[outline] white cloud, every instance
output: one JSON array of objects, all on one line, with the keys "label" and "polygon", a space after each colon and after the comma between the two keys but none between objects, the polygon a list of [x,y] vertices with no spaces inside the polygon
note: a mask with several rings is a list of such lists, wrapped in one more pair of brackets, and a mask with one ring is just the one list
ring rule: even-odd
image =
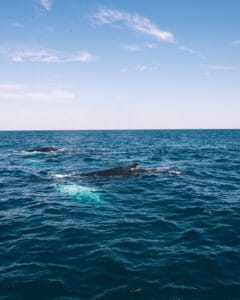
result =
[{"label": "white cloud", "polygon": [[176,41],[175,40],[174,35],[170,32],[161,30],[147,18],[139,15],[135,14],[134,15],[124,11],[109,9],[100,9],[93,17],[97,24],[111,24],[115,22],[120,22],[124,24],[126,26],[138,32],[140,32],[151,36],[154,37],[159,40],[168,42],[172,43]]},{"label": "white cloud", "polygon": [[52,5],[52,0],[40,0],[40,2],[41,6],[42,6],[47,10],[49,11],[51,9]]},{"label": "white cloud", "polygon": [[[138,32],[140,32],[153,37],[158,40],[177,44],[178,49],[195,57],[202,60],[206,60],[208,58],[204,54],[191,48],[177,43],[173,33],[166,31],[161,30],[158,26],[152,23],[148,18],[135,14],[131,14],[125,11],[105,8],[99,10],[96,14],[91,17],[97,25],[108,24],[119,23]],[[126,45],[122,46],[125,50],[134,51],[132,52],[142,51],[147,48],[150,49],[157,48],[157,45],[154,43],[150,43],[143,45]]]},{"label": "white cloud", "polygon": [[13,61],[16,62],[31,62],[52,63],[58,63],[77,62],[81,62],[85,63],[93,61],[97,59],[94,55],[89,52],[86,51],[73,54],[65,54],[54,51],[44,50],[36,50],[14,51],[7,51],[6,49],[1,51],[0,50],[0,54],[4,54],[5,55]]},{"label": "white cloud", "polygon": [[60,88],[40,87],[23,85],[15,84],[0,84],[0,101],[3,100],[20,100],[31,101],[58,102],[67,101],[75,99],[75,97],[74,93],[65,90]]}]

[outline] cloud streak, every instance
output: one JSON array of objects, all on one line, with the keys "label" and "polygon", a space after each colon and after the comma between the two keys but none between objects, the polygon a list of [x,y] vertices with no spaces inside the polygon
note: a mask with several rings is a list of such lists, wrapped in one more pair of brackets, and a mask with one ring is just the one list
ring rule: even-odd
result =
[{"label": "cloud streak", "polygon": [[153,44],[149,44],[151,43],[144,45],[136,45],[126,44],[122,46],[123,49],[133,52],[138,52],[142,51],[146,49],[153,49],[157,48],[157,45]]},{"label": "cloud streak", "polygon": [[25,27],[22,23],[16,22],[11,22],[8,24],[12,27],[19,28],[24,28]]},{"label": "cloud streak", "polygon": [[49,63],[64,63],[79,62],[86,63],[94,61],[98,58],[89,52],[85,51],[79,52],[72,54],[66,54],[68,55],[59,52],[46,50],[35,50],[13,51],[9,51],[1,49],[0,54],[1,54],[6,56],[14,62],[28,62]]},{"label": "cloud streak", "polygon": [[221,71],[227,71],[236,70],[237,68],[236,66],[220,65],[212,65],[208,66],[208,69],[212,70]]},{"label": "cloud streak", "polygon": [[75,94],[69,91],[59,88],[39,87],[23,85],[15,84],[0,84],[0,101],[7,101],[11,100],[14,101],[18,100],[29,101],[52,102],[58,102],[74,100],[75,98]]},{"label": "cloud streak", "polygon": [[[157,40],[175,44],[179,50],[184,52],[199,59],[204,60],[206,59],[206,56],[199,52],[189,47],[179,44],[176,40],[174,34],[168,31],[164,31],[154,24],[147,18],[143,16],[136,14],[131,14],[128,12],[121,10],[112,9],[106,8],[101,8],[96,14],[91,17],[95,24],[100,25],[111,25],[120,24],[125,27],[133,30],[136,32],[144,34],[153,37]],[[136,52],[145,50],[147,48],[151,49],[158,47],[154,44],[149,44],[140,46],[132,44],[134,45],[123,45],[122,48],[129,51]]]},{"label": "cloud streak", "polygon": [[192,48],[181,45],[180,47],[179,45],[179,50],[180,50],[191,55],[203,60],[207,59],[206,58],[206,56],[193,49]]},{"label": "cloud streak", "polygon": [[175,41],[174,35],[170,32],[161,30],[147,18],[136,14],[131,14],[125,11],[110,9],[101,9],[93,16],[93,20],[95,20],[96,24],[102,25],[103,24],[111,24],[117,22],[122,23],[123,25],[136,31],[153,37],[161,41],[169,42],[170,43],[174,43]]},{"label": "cloud streak", "polygon": [[123,45],[122,48],[125,50],[132,52],[139,52],[143,50],[144,49],[140,46],[136,45],[132,45],[126,44],[127,45]]}]

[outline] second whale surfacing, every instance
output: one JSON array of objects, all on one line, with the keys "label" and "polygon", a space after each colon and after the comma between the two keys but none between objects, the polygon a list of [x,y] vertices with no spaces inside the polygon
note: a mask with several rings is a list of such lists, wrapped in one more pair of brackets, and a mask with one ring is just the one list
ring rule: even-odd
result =
[{"label": "second whale surfacing", "polygon": [[138,168],[136,163],[133,164],[129,164],[131,165],[117,167],[104,170],[97,171],[86,173],[81,174],[81,176],[97,177],[100,176],[129,176],[134,175],[138,173],[143,173],[147,170]]},{"label": "second whale surfacing", "polygon": [[25,151],[28,152],[39,152],[43,153],[50,152],[56,152],[59,150],[53,147],[43,147],[41,148],[36,148],[28,150]]}]

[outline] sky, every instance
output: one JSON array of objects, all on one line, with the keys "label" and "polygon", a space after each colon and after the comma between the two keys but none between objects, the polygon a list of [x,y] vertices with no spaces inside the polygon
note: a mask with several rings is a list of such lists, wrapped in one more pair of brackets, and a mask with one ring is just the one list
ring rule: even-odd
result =
[{"label": "sky", "polygon": [[240,128],[240,0],[150,0],[146,1],[130,0],[9,0],[0,2],[0,130],[129,129],[185,129]]}]

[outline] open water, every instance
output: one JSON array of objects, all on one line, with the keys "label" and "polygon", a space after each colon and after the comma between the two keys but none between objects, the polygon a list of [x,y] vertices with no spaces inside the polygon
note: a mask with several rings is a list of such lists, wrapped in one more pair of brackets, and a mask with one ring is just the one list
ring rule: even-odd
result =
[{"label": "open water", "polygon": [[[0,132],[0,299],[20,299],[24,300],[51,299],[165,299],[169,300],[198,299],[240,299],[240,130],[158,130],[152,131],[36,131]],[[78,174],[133,163],[149,169],[148,173],[131,177],[87,178]],[[56,153],[29,153],[24,150],[44,146],[52,146],[62,149]]]}]

